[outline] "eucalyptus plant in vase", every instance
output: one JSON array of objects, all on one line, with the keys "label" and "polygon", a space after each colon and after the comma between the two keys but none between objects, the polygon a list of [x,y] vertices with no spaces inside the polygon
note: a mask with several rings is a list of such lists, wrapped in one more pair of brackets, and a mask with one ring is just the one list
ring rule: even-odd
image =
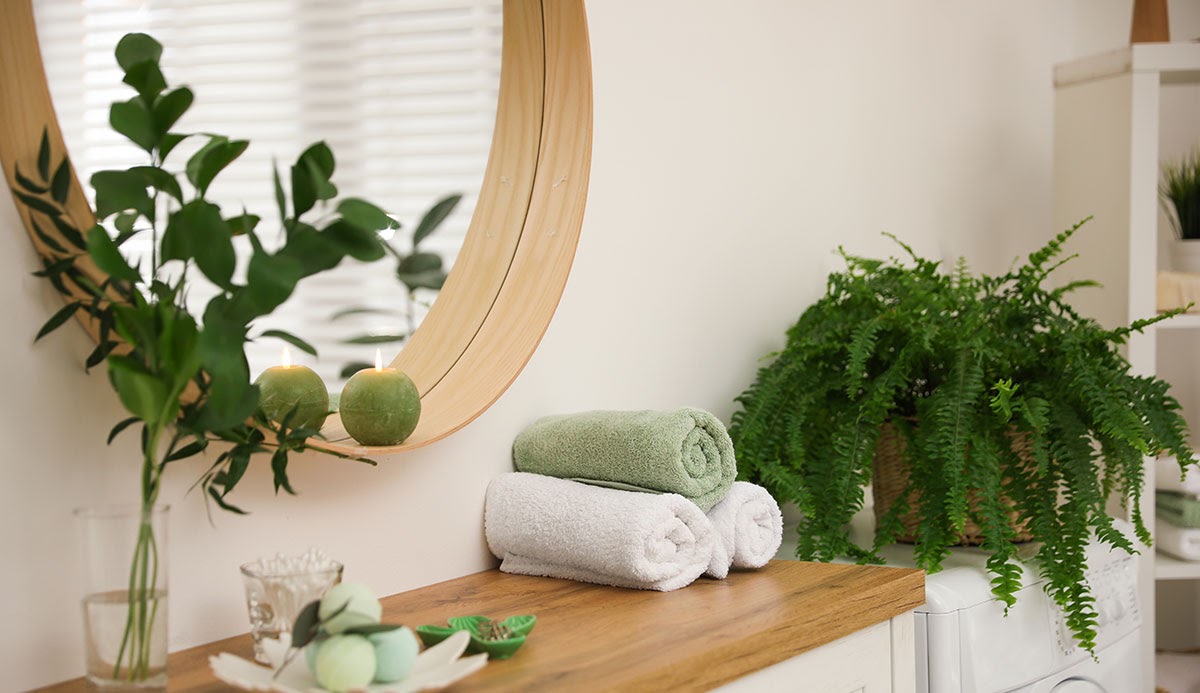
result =
[{"label": "eucalyptus plant in vase", "polygon": [[[309,352],[306,342],[282,331],[255,332],[255,322],[287,300],[300,280],[337,266],[344,257],[373,262],[386,255],[377,232],[397,224],[376,205],[352,197],[335,203],[334,156],[323,142],[308,147],[290,169],[290,199],[277,169],[273,178],[283,243],[270,253],[257,235],[261,217],[242,210],[228,213],[206,196],[215,178],[248,147],[248,142],[211,134],[183,134],[172,129],[194,100],[188,87],[169,88],[160,68],[161,45],[145,34],[128,34],[116,45],[116,59],[135,95],[110,107],[111,126],[147,153],[147,164],[123,170],[102,170],[91,177],[97,218],[112,225],[83,228],[68,210],[72,176],[67,156],[52,151],[49,138],[43,134],[36,161],[16,165],[14,195],[26,207],[44,257],[42,275],[66,297],[67,303],[39,330],[39,339],[79,314],[94,327],[99,343],[85,363],[89,369],[104,362],[112,386],[129,415],[112,428],[108,441],[133,426],[140,431],[142,459],[133,553],[127,564],[127,588],[114,598],[120,614],[111,651],[89,640],[89,677],[98,681],[165,685],[165,564],[154,512],[166,468],[215,446],[220,450],[196,482],[207,500],[228,511],[243,513],[227,499],[256,455],[269,455],[275,489],[294,493],[287,476],[289,453],[303,451],[316,430],[290,425],[291,413],[274,422],[261,410],[258,389],[251,381],[244,346],[251,339],[275,336]],[[185,300],[198,272],[218,291],[195,316]],[[122,251],[127,241],[149,236],[150,258],[134,263]],[[236,236],[247,238],[251,251],[242,276],[233,244]],[[186,139],[193,141],[186,161],[176,161]]]}]

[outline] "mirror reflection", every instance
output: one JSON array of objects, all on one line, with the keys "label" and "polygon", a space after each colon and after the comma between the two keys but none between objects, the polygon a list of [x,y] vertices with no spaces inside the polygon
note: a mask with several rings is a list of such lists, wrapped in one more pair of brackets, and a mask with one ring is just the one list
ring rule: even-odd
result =
[{"label": "mirror reflection", "polygon": [[[269,173],[276,159],[284,169],[306,146],[321,139],[329,143],[338,159],[334,180],[343,196],[363,197],[384,206],[402,225],[388,240],[394,258],[367,266],[349,261],[298,290],[259,330],[281,329],[307,339],[320,353],[319,359],[295,353],[296,361],[312,367],[335,389],[359,363],[371,362],[377,347],[388,357],[397,352],[428,310],[456,256],[473,211],[489,154],[499,86],[502,19],[502,0],[347,0],[337,3],[309,0],[118,0],[105,2],[34,0],[47,76],[66,142],[82,182],[97,170],[138,165],[143,154],[108,128],[108,105],[126,96],[111,50],[123,32],[141,30],[164,43],[163,67],[171,83],[191,86],[197,101],[178,129],[190,132],[216,131],[252,141],[251,147],[226,172],[210,194],[223,207],[243,206],[264,216],[260,230],[278,226]],[[282,342],[262,339],[247,350],[253,376],[279,362]]]}]

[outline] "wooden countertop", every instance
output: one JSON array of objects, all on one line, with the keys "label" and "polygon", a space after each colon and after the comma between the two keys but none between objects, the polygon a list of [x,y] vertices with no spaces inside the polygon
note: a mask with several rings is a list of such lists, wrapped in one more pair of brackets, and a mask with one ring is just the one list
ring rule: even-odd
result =
[{"label": "wooden countertop", "polygon": [[[919,570],[781,561],[773,561],[763,570],[732,573],[725,581],[702,578],[685,588],[665,593],[598,586],[563,580],[512,575],[490,570],[383,598],[384,622],[414,625],[443,623],[447,617],[478,614],[501,618],[516,614],[535,613],[539,620],[523,648],[510,660],[491,662],[481,671],[454,685],[452,691],[508,691],[707,690],[916,608],[924,602],[924,573]],[[209,672],[208,656],[224,651],[252,658],[248,634],[172,654],[169,661],[169,688],[173,691],[203,692],[228,690]],[[83,691],[85,682],[81,678],[44,689],[50,691]]]}]

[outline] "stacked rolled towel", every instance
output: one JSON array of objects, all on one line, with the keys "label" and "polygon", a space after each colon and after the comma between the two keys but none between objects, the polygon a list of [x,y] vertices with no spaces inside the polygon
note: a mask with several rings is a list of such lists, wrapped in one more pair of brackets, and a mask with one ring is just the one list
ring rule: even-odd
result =
[{"label": "stacked rolled towel", "polygon": [[742,568],[760,568],[773,558],[782,543],[782,520],[780,508],[775,500],[764,488],[748,482],[737,481],[733,483],[728,494],[707,513],[717,539],[706,574],[719,579],[726,578],[731,567]]},{"label": "stacked rolled towel", "polygon": [[694,503],[679,495],[635,493],[546,476],[519,472],[502,474],[491,481],[486,494],[485,535],[491,552],[502,559],[502,572],[554,577],[622,587],[668,591],[688,585],[710,567],[715,539],[712,524]]},{"label": "stacked rolled towel", "polygon": [[1174,457],[1161,457],[1157,460],[1156,479],[1156,514],[1159,521],[1155,533],[1155,545],[1158,550],[1184,560],[1200,561],[1200,468],[1192,463],[1181,476],[1179,465]]},{"label": "stacked rolled towel", "polygon": [[518,470],[620,489],[680,494],[707,512],[726,495],[737,474],[733,446],[725,427],[714,415],[699,409],[683,408],[671,411],[599,411],[544,417],[519,434],[514,442],[513,457]]}]

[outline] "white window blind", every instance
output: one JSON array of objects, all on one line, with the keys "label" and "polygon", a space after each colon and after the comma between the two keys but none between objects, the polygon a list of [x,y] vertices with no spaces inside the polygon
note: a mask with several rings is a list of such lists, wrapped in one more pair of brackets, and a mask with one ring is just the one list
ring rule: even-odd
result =
[{"label": "white window blind", "polygon": [[[132,96],[112,55],[118,39],[130,31],[148,32],[164,45],[163,69],[171,86],[188,85],[196,95],[193,107],[174,129],[181,132],[212,132],[250,141],[252,146],[215,183],[208,194],[230,215],[243,208],[264,218],[258,229],[268,243],[279,227],[271,179],[272,159],[277,161],[284,181],[296,156],[313,141],[328,141],[338,161],[334,179],[341,195],[361,197],[381,205],[404,225],[391,241],[400,252],[408,252],[410,235],[422,213],[438,199],[454,192],[464,196],[455,213],[422,246],[452,264],[474,209],[490,147],[498,94],[502,21],[500,0],[34,0],[39,36],[51,91],[73,162],[84,185],[95,171],[145,164],[145,155],[108,127],[109,105]],[[394,259],[363,266],[348,260],[332,272],[309,279],[284,306],[255,325],[255,333],[271,328],[287,330],[313,343],[321,353],[318,362],[295,353],[296,361],[309,363],[333,386],[344,363],[373,360],[375,347],[341,344],[347,336],[406,332],[404,288],[394,276]],[[247,349],[253,375],[278,362],[283,343],[265,339]],[[363,314],[331,321],[336,311],[353,306],[395,311],[393,315]],[[415,313],[419,322],[436,293],[420,291]],[[189,152],[182,147],[167,161],[171,169],[181,168]],[[210,294],[193,290],[192,301],[206,301]],[[385,360],[400,346],[384,344]]]}]

